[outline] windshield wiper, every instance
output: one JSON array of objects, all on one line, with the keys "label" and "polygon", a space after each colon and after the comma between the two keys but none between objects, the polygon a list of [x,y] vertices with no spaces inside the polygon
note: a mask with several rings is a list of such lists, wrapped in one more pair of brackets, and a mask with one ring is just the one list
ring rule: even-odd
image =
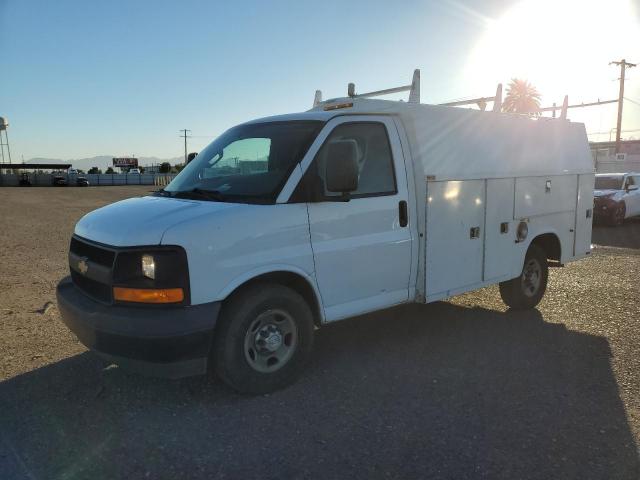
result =
[{"label": "windshield wiper", "polygon": [[190,190],[170,192],[174,198],[196,198],[215,201],[225,201],[225,196],[222,192],[215,190],[207,190],[198,188],[194,188]]},{"label": "windshield wiper", "polygon": [[161,189],[154,191],[151,193],[155,196],[164,196],[169,197],[171,196],[171,192],[166,191],[164,188],[161,188]]}]

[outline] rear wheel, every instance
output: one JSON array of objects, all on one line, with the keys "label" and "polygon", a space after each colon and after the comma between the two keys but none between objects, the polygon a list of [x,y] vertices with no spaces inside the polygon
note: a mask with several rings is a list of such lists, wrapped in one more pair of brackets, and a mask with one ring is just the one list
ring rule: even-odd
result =
[{"label": "rear wheel", "polygon": [[264,283],[253,285],[230,299],[224,307],[215,337],[213,355],[216,373],[223,381],[236,390],[245,393],[267,393],[284,387],[292,383],[298,378],[309,358],[312,350],[314,328],[311,310],[303,298],[295,291],[282,285]]},{"label": "rear wheel", "polygon": [[624,222],[626,211],[626,204],[622,202],[616,206],[611,213],[609,219],[609,224],[613,226],[621,226]]},{"label": "rear wheel", "polygon": [[548,264],[545,251],[536,245],[531,245],[528,250],[525,259],[522,272],[520,276],[508,281],[499,283],[499,288],[501,296],[506,305],[514,309],[522,310],[533,308],[540,302],[545,292],[548,278]]}]

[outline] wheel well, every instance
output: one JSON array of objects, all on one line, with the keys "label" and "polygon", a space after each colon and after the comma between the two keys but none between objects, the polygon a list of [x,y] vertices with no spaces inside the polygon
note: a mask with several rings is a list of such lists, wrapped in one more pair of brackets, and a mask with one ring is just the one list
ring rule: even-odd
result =
[{"label": "wheel well", "polygon": [[544,250],[548,259],[554,260],[559,262],[561,258],[561,246],[560,242],[558,238],[555,234],[551,233],[548,233],[537,236],[531,243],[532,245],[536,245]]},{"label": "wheel well", "polygon": [[303,297],[311,309],[313,314],[314,324],[319,327],[322,322],[322,316],[320,310],[320,305],[314,290],[310,283],[302,276],[293,272],[283,271],[271,272],[260,275],[249,280],[237,287],[227,298],[229,298],[247,287],[256,283],[267,282],[280,284],[291,288]]}]

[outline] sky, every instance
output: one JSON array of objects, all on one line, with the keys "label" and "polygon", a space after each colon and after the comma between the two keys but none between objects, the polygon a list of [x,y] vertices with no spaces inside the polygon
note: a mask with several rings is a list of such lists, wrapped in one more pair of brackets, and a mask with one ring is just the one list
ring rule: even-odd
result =
[{"label": "sky", "polygon": [[[435,103],[494,94],[496,85],[517,77],[529,79],[541,92],[543,107],[562,100],[569,93],[570,103],[618,98],[618,71],[607,63],[624,57],[639,66],[628,71],[623,136],[640,139],[640,0],[504,0],[302,1],[235,1],[231,2],[114,0],[106,2],[63,0],[53,1],[0,0],[0,115],[8,118],[13,161],[38,157],[69,159],[106,155],[170,158],[182,155],[185,149],[178,130],[190,128],[189,151],[198,151],[227,128],[253,118],[309,109],[316,89],[321,89],[325,98],[345,96],[348,81],[360,92],[408,84],[414,68],[421,68],[422,103]],[[605,132],[597,138],[606,140],[615,124],[616,106],[570,110],[570,119],[585,122],[588,133]]]}]

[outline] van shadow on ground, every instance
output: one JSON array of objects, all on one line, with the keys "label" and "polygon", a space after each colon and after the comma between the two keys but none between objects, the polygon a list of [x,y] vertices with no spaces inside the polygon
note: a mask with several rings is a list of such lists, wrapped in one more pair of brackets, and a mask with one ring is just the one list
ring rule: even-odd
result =
[{"label": "van shadow on ground", "polygon": [[176,381],[151,379],[126,374],[86,353],[0,383],[0,478],[258,478],[580,478],[637,478],[640,471],[637,451],[610,366],[610,347],[604,338],[567,330],[563,325],[546,323],[538,311],[505,313],[440,303],[402,307],[337,324],[318,332],[316,354],[308,372],[295,386],[268,396],[248,397],[235,394],[222,385],[199,378]]},{"label": "van shadow on ground", "polygon": [[605,225],[600,222],[595,223],[593,227],[592,238],[592,243],[601,246],[609,246],[621,248],[640,249],[640,217],[634,217],[626,220],[622,226],[614,227]]}]

